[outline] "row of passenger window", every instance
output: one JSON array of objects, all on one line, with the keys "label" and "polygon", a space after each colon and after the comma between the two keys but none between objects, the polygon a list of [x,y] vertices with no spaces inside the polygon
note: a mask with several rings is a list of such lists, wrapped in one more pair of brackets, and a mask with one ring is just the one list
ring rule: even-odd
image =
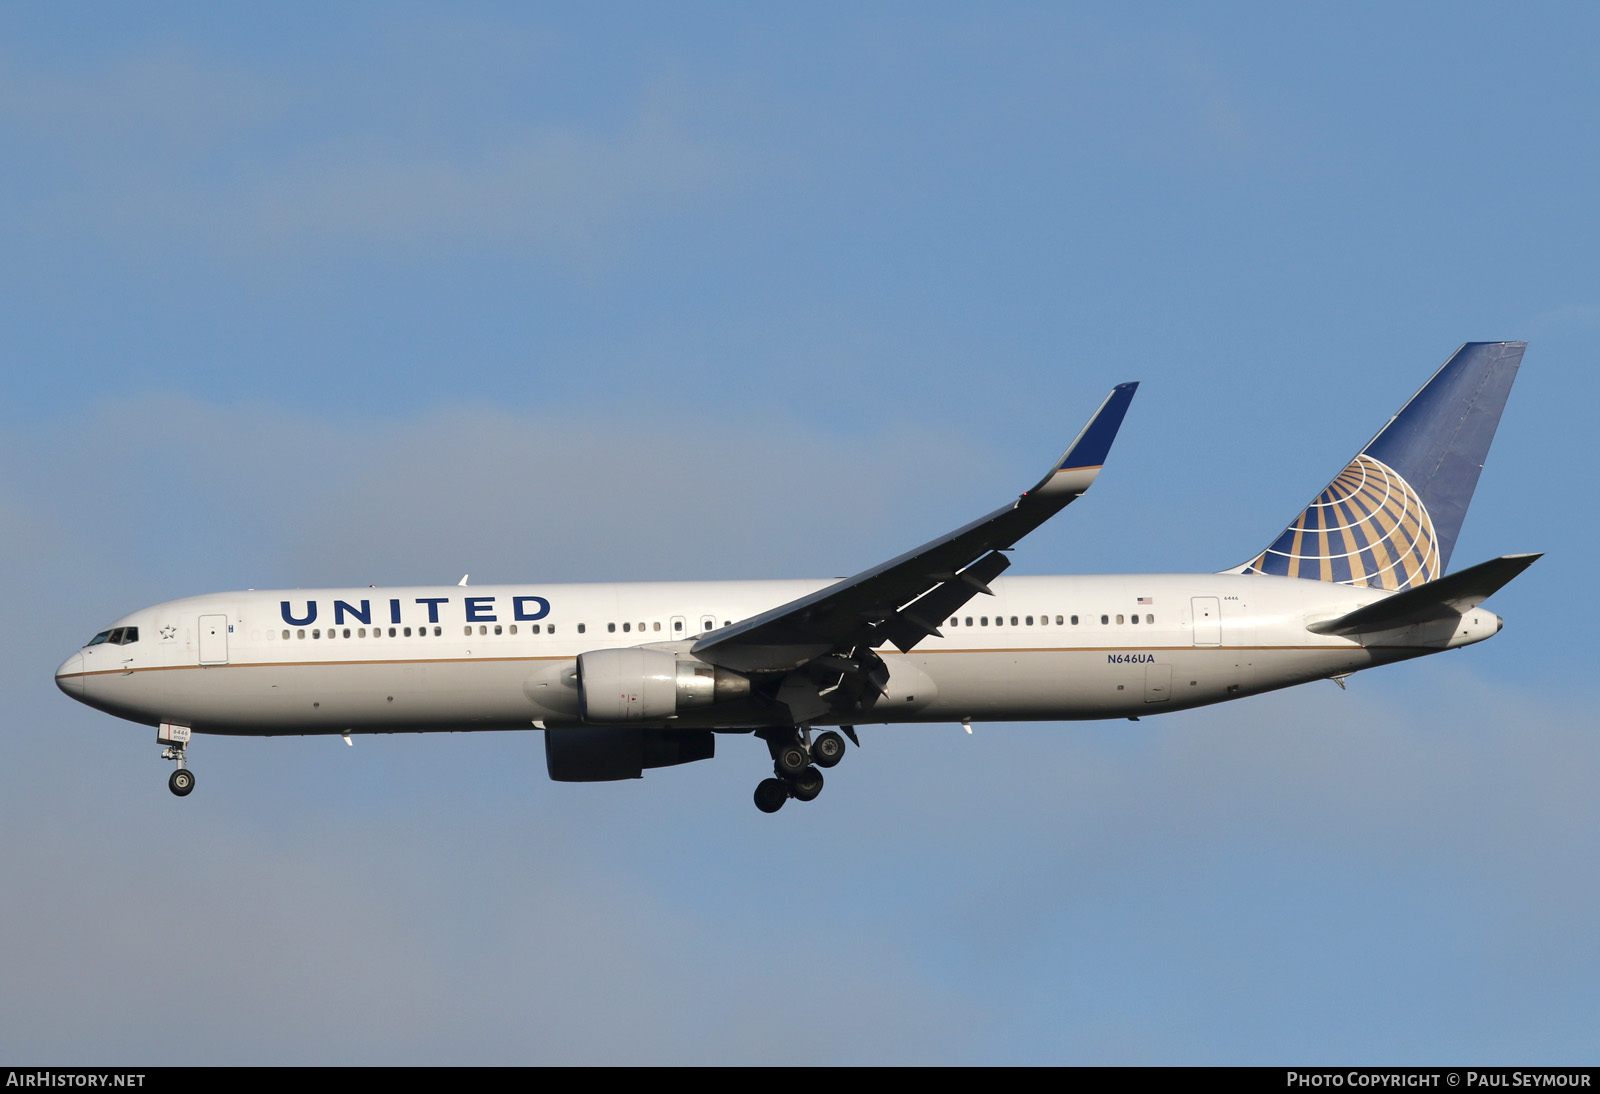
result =
[{"label": "row of passenger window", "polygon": [[[972,617],[950,617],[949,626],[991,626],[991,620],[988,616]],[[1030,615],[1025,617],[1009,616],[1009,626],[1035,626],[1035,617]],[[1062,615],[1055,615],[1054,620],[1055,625],[1080,625],[1080,618],[1077,614],[1065,617],[1071,624],[1067,623]],[[1001,627],[1006,625],[1006,616],[995,616],[992,621],[992,626]],[[1135,625],[1141,623],[1141,617],[1137,612],[1126,618],[1126,622]],[[1037,622],[1041,626],[1050,625],[1050,615],[1040,615]],[[1099,618],[1100,624],[1109,625],[1112,619],[1112,615],[1102,614]],[[1145,624],[1154,624],[1154,615],[1146,613],[1142,619]],[[1115,623],[1122,626],[1125,622],[1125,615],[1115,614]]]},{"label": "row of passenger window", "polygon": [[[283,640],[385,637],[385,628],[368,627],[340,628],[283,629],[281,635]],[[519,625],[479,624],[476,629],[477,635],[518,635]],[[387,627],[387,637],[428,636],[428,626],[409,627]],[[133,637],[118,639],[123,630],[103,632],[91,641],[91,645],[106,641],[137,641],[137,628],[125,628]],[[528,626],[528,634],[556,634],[556,625],[533,623]],[[638,633],[662,632],[662,623],[647,624],[641,621],[637,626]],[[685,625],[682,619],[674,619],[672,629],[675,637],[683,637]],[[702,630],[715,629],[714,618],[706,617],[702,622]],[[622,632],[632,633],[635,625],[626,621],[620,625]],[[618,623],[607,623],[607,633],[617,633]],[[466,624],[463,635],[473,636],[475,627]],[[432,626],[433,636],[442,636],[442,626]],[[578,633],[586,633],[586,624],[580,623],[575,627]],[[722,625],[731,625],[731,620]]]},{"label": "row of passenger window", "polygon": [[[622,622],[619,627],[623,633],[631,633],[635,627],[639,633],[652,632],[662,632],[662,624],[658,621],[649,624],[642,622],[635,624],[628,622]],[[671,634],[675,637],[683,637],[687,622],[681,618],[673,618]],[[702,633],[716,628],[715,618],[707,616],[700,621]],[[607,633],[617,633],[619,626],[616,622],[607,623]],[[585,633],[586,624],[578,624],[578,633]],[[731,625],[731,621],[724,621],[723,627]]]},{"label": "row of passenger window", "polygon": [[[303,639],[368,638],[368,627],[283,630],[280,635],[284,640]],[[106,642],[122,644],[138,641],[138,628],[130,627],[101,632],[88,645]],[[950,617],[949,626],[1003,627],[1007,625],[1007,616]],[[1033,616],[1009,616],[1009,626],[1048,626],[1052,621],[1050,615]],[[429,626],[387,627],[387,637],[428,636]],[[489,626],[481,623],[475,632],[482,636],[520,633],[516,624]],[[535,623],[528,626],[529,634],[556,633],[556,625]],[[1115,614],[1116,625],[1141,623],[1140,614]],[[1055,615],[1054,622],[1056,626],[1080,624],[1080,616]],[[663,630],[660,621],[649,625],[641,621],[637,626],[638,633],[654,633]],[[673,633],[675,637],[683,636],[684,620],[673,619]],[[702,621],[702,632],[715,629],[715,620],[708,617]],[[385,628],[372,626],[369,637],[385,637]],[[629,621],[619,625],[622,632],[632,633],[635,625]],[[1113,617],[1103,613],[1099,618],[1100,625],[1110,625]],[[617,633],[619,624],[613,622],[606,625],[608,633]],[[1143,623],[1154,624],[1154,615],[1148,613],[1143,616]],[[432,626],[432,636],[442,636],[442,626]],[[473,625],[465,625],[464,636],[473,636]],[[586,624],[581,623],[576,626],[578,634],[586,633]],[[723,626],[730,626],[732,621],[724,621]]]},{"label": "row of passenger window", "polygon": [[[292,632],[287,629],[282,630],[281,636],[284,640],[297,639],[320,639],[324,637],[324,632],[321,628],[307,629],[302,628]],[[351,628],[347,627],[342,629],[342,637],[347,638],[355,637],[362,638],[368,637],[368,627]],[[388,627],[388,637],[413,637],[413,627]],[[330,628],[325,631],[326,638],[331,639],[340,637],[340,628]],[[383,637],[384,629],[380,627],[372,627],[370,637]],[[427,636],[429,628],[425,626],[419,626],[414,629],[417,636]],[[436,626],[431,629],[436,637],[442,633],[442,628]]]},{"label": "row of passenger window", "polygon": [[[327,628],[325,632],[320,628],[291,630],[283,629],[280,636],[285,640],[302,639],[366,638],[370,635],[367,627],[345,628]],[[387,637],[429,636],[429,627],[392,626],[387,629]],[[535,623],[529,626],[529,634],[556,633],[555,624],[543,625]],[[378,638],[386,635],[383,627],[371,627],[370,637]],[[442,636],[442,626],[433,626],[431,630],[432,636]],[[508,630],[511,635],[518,635],[518,625],[510,624]],[[481,624],[478,628],[478,634],[489,634],[489,627]],[[502,625],[495,624],[492,632],[497,635],[502,633]],[[465,627],[465,635],[473,635],[473,627],[469,625]]]}]

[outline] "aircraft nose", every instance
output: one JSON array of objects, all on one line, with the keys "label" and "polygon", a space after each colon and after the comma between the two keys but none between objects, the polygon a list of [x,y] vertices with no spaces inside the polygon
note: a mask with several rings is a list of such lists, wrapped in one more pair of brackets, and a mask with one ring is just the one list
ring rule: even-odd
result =
[{"label": "aircraft nose", "polygon": [[81,652],[74,654],[58,668],[56,675],[56,683],[63,692],[72,698],[81,698],[84,693],[84,659]]}]

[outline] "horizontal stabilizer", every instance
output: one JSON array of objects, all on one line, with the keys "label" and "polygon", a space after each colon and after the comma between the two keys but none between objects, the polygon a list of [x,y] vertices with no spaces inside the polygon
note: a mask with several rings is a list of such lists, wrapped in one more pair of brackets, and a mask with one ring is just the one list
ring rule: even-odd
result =
[{"label": "horizontal stabilizer", "polygon": [[1318,634],[1345,635],[1388,630],[1464,613],[1477,606],[1539,559],[1541,552],[1502,556],[1393,595],[1337,618],[1308,625],[1308,630]]}]

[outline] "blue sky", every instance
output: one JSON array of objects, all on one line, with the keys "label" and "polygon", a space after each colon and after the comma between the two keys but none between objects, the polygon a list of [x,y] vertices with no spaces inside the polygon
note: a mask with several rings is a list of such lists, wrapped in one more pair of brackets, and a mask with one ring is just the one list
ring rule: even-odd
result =
[{"label": "blue sky", "polygon": [[[1589,695],[1595,341],[1600,332],[1597,16],[1592,6],[841,5],[774,15],[737,4],[547,10],[491,5],[277,6],[243,17],[201,5],[0,9],[0,500],[8,757],[0,801],[0,1057],[55,1062],[873,1062],[984,1063],[1594,1062],[1600,1036],[1600,756]],[[727,740],[717,760],[610,786],[549,784],[537,734],[198,741],[196,794],[173,800],[152,734],[69,703],[50,682],[54,665],[110,618],[158,600],[223,588],[426,582],[821,576],[857,571],[980,514],[1032,482],[1116,381],[1144,382],[1096,490],[1016,552],[1018,573],[1216,570],[1257,552],[1463,340],[1531,343],[1453,564],[1529,549],[1549,554],[1492,602],[1507,630],[1483,646],[1330,684],[1137,723],[872,729],[812,806],[761,817],[748,798],[766,763],[757,745]]]}]

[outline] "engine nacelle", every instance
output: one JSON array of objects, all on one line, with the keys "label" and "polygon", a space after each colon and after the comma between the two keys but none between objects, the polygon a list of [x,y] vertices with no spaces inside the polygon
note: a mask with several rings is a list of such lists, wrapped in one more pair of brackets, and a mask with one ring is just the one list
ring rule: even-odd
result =
[{"label": "engine nacelle", "polygon": [[627,648],[585,652],[578,657],[580,715],[585,722],[601,724],[620,724],[664,721],[683,711],[749,695],[750,681],[740,674],[662,650]]},{"label": "engine nacelle", "polygon": [[643,769],[670,766],[712,758],[714,754],[714,734],[708,730],[653,729],[605,726],[607,727],[550,729],[544,731],[548,774],[552,780],[568,782],[609,781],[641,777]]}]

